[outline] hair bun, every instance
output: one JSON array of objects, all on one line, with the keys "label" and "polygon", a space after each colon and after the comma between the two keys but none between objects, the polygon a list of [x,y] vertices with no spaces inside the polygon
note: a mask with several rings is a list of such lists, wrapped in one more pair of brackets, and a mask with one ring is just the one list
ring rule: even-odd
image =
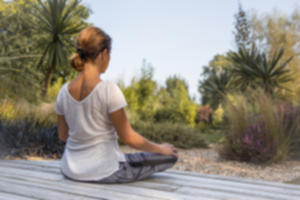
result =
[{"label": "hair bun", "polygon": [[75,53],[71,56],[70,61],[71,67],[75,69],[75,70],[80,72],[83,71],[84,67],[84,63],[80,57],[81,56],[77,53]]}]

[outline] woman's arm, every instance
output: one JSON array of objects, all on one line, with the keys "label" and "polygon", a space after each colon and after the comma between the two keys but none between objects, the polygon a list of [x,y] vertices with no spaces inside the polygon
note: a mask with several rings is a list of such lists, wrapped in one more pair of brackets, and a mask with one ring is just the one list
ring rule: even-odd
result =
[{"label": "woman's arm", "polygon": [[120,110],[114,112],[110,114],[109,115],[110,118],[122,142],[136,149],[148,152],[158,153],[166,155],[172,155],[177,156],[177,149],[173,147],[173,145],[167,143],[161,144],[157,144],[148,140],[133,130],[130,125],[124,109],[120,109]]},{"label": "woman's arm", "polygon": [[58,136],[61,141],[66,142],[67,139],[69,135],[68,134],[69,127],[68,126],[65,119],[64,115],[57,115],[58,117],[58,129],[57,127],[58,132]]}]

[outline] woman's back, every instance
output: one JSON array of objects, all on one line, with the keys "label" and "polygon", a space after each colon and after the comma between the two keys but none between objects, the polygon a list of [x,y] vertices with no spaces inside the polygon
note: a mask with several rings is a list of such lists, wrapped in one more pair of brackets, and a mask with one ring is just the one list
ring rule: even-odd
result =
[{"label": "woman's back", "polygon": [[119,150],[117,142],[118,136],[115,131],[114,127],[109,118],[109,113],[124,107],[127,105],[126,101],[121,91],[117,85],[109,81],[99,81],[90,92],[83,99],[79,101],[73,97],[68,88],[70,82],[64,84],[57,97],[56,112],[64,115],[69,128],[68,132],[69,136],[66,142],[66,146],[62,161],[62,172],[66,175],[71,178],[83,180],[94,180],[102,178],[111,172],[111,173],[117,169],[119,161],[124,161],[124,156]]}]

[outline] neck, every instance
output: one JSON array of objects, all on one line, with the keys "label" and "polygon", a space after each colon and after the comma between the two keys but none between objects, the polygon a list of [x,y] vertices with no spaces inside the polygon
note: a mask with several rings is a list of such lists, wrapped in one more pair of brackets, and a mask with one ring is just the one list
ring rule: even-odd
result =
[{"label": "neck", "polygon": [[101,73],[102,72],[100,72],[98,67],[92,63],[86,63],[84,67],[84,70],[79,74],[84,77],[88,77],[88,79],[90,79],[99,78],[99,77]]}]

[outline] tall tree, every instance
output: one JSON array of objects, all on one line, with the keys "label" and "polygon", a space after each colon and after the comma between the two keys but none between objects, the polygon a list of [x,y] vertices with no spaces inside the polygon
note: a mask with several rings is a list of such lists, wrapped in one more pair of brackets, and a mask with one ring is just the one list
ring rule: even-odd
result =
[{"label": "tall tree", "polygon": [[89,10],[80,4],[81,0],[38,0],[38,4],[33,6],[35,9],[31,15],[37,19],[33,22],[33,27],[37,34],[41,34],[40,40],[36,41],[42,48],[42,52],[37,64],[38,69],[42,71],[44,75],[43,91],[42,95],[46,95],[48,86],[51,78],[51,74],[56,73],[60,73],[65,70],[68,63],[68,57],[73,49],[74,45],[74,36],[88,24],[85,21],[89,15]]}]

